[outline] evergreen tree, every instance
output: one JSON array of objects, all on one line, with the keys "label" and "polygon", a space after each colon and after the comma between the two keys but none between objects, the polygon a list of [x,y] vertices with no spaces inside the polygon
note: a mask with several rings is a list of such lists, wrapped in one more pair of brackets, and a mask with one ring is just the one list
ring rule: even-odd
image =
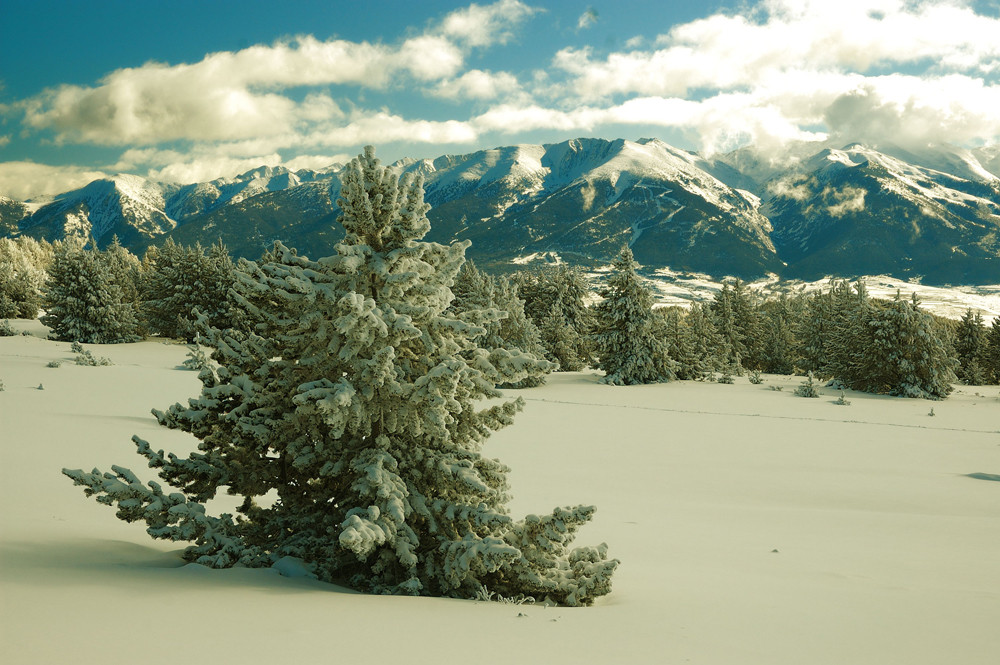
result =
[{"label": "evergreen tree", "polygon": [[[564,265],[559,265],[541,271],[518,274],[515,280],[519,294],[525,303],[525,312],[540,330],[551,328],[553,324],[547,321],[557,309],[555,320],[562,319],[566,331],[557,336],[543,334],[542,339],[547,351],[547,358],[558,363],[562,371],[578,371],[593,363],[589,339],[593,324],[593,316],[585,303],[589,293],[587,283],[579,272]],[[564,350],[558,352],[547,340],[551,340]]]},{"label": "evergreen tree", "polygon": [[831,284],[830,292],[830,327],[829,342],[826,346],[827,364],[821,368],[825,375],[841,378],[848,377],[862,378],[867,370],[859,364],[863,360],[861,354],[868,337],[866,329],[867,322],[872,318],[874,307],[869,299],[866,286],[863,281],[856,282],[853,288],[845,279]]},{"label": "evergreen tree", "polygon": [[599,358],[598,367],[606,372],[602,382],[618,385],[642,384],[668,380],[674,377],[672,365],[664,342],[657,334],[652,311],[652,295],[640,282],[635,270],[637,265],[630,249],[626,246],[612,265],[614,271],[607,288],[601,292],[605,299],[596,306],[595,349]]},{"label": "evergreen tree", "polygon": [[959,365],[957,373],[959,379],[967,384],[974,385],[981,385],[989,380],[988,373],[987,346],[988,334],[981,315],[968,309],[957,327],[955,335],[955,349]]},{"label": "evergreen tree", "polygon": [[794,333],[794,317],[789,300],[782,296],[761,305],[761,325],[763,341],[762,347],[761,370],[776,374],[793,374],[797,359],[795,350],[798,345]]},{"label": "evergreen tree", "polygon": [[722,340],[720,359],[724,368],[742,375],[743,361],[747,354],[747,349],[742,332],[737,321],[732,291],[728,283],[724,283],[722,289],[716,295],[711,305],[712,318],[717,334]]},{"label": "evergreen tree", "polygon": [[542,319],[539,328],[540,339],[546,359],[557,365],[558,371],[579,371],[585,368],[588,364],[580,357],[579,352],[583,344],[580,336],[573,327],[569,325],[558,304],[553,304],[547,316]]},{"label": "evergreen tree", "polygon": [[43,301],[46,312],[40,321],[50,328],[55,339],[91,343],[116,343],[138,341],[141,331],[135,303],[126,295],[126,286],[120,282],[122,273],[117,272],[116,263],[121,257],[116,253],[82,249],[71,243],[64,243],[56,249]]},{"label": "evergreen tree", "polygon": [[984,355],[984,373],[986,380],[996,384],[1000,384],[1000,315],[993,320],[987,335],[986,348]]},{"label": "evergreen tree", "polygon": [[710,354],[704,352],[686,320],[686,316],[682,309],[677,307],[667,307],[653,310],[655,334],[665,343],[668,356],[675,363],[674,370],[676,378],[683,380],[700,380],[709,375],[715,367],[709,359]]},{"label": "evergreen tree", "polygon": [[43,290],[47,276],[46,270],[52,259],[52,247],[44,241],[39,242],[29,237],[23,236],[16,239],[0,238],[0,318],[21,318],[32,319],[38,315]]},{"label": "evergreen tree", "polygon": [[545,354],[538,329],[525,315],[522,301],[518,298],[516,289],[507,278],[496,279],[478,270],[471,261],[467,261],[459,272],[452,289],[455,296],[449,309],[457,318],[482,328],[483,332],[477,339],[477,347],[491,351],[491,364],[500,373],[492,379],[500,388],[524,388],[542,385],[546,374],[557,366],[544,360]]},{"label": "evergreen tree", "polygon": [[954,363],[941,339],[931,316],[919,310],[916,300],[910,302],[900,298],[898,294],[895,299],[881,307],[866,303],[859,308],[850,333],[853,351],[853,361],[838,363],[845,370],[835,376],[849,388],[870,392],[935,399],[945,398],[953,390],[950,384],[955,378],[953,371]]},{"label": "evergreen tree", "polygon": [[808,297],[796,320],[794,334],[797,341],[795,355],[800,368],[817,376],[829,376],[830,357],[834,331],[833,288],[829,292],[820,291]]},{"label": "evergreen tree", "polygon": [[196,310],[206,316],[211,326],[221,328],[233,326],[231,312],[233,305],[229,292],[236,284],[236,268],[221,242],[207,251],[197,243],[194,247],[182,247],[168,239],[160,248],[151,248],[145,257],[146,269],[142,292],[144,316],[151,331],[166,337],[174,337],[192,341],[197,333],[193,324]]},{"label": "evergreen tree", "polygon": [[[358,588],[379,592],[474,597],[484,590],[510,597],[522,594],[572,605],[588,604],[608,591],[617,561],[606,559],[606,546],[569,549],[576,530],[591,518],[593,507],[558,509],[549,515],[513,521],[508,513],[507,466],[479,453],[491,432],[510,424],[523,401],[503,402],[478,410],[481,400],[502,398],[489,379],[489,352],[474,348],[478,328],[445,314],[468,241],[447,246],[420,241],[429,229],[420,177],[401,179],[379,164],[371,147],[345,168],[339,206],[346,234],[333,256],[313,261],[277,245],[269,263],[248,263],[237,298],[254,330],[204,328],[217,365],[201,371],[202,396],[157,413],[160,423],[195,435],[200,450],[184,459],[158,451],[136,438],[139,452],[177,492],[164,492],[156,482],[144,487],[129,470],[113,466],[114,473],[63,471],[102,503],[116,504],[121,519],[145,522],[152,537],[195,542],[183,556],[208,566],[267,566],[287,555],[306,560],[322,580],[345,580]],[[223,486],[243,499],[238,518],[209,516],[204,505]],[[255,499],[271,492],[278,496],[272,506],[258,505]]]},{"label": "evergreen tree", "polygon": [[695,357],[708,376],[724,367],[724,359],[730,356],[730,350],[726,342],[717,331],[708,304],[695,302],[691,305],[685,318],[685,324],[693,341],[693,348]]}]

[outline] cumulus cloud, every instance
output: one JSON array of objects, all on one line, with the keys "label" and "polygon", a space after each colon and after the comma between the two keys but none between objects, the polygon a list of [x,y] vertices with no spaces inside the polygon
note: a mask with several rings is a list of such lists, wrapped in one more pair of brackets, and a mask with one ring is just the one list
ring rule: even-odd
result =
[{"label": "cumulus cloud", "polygon": [[333,39],[323,42],[310,35],[230,52],[211,53],[198,63],[175,65],[156,63],[113,71],[94,86],[63,85],[18,104],[28,128],[53,131],[57,142],[74,142],[104,145],[149,145],[178,140],[201,141],[227,141],[308,131],[313,123],[342,113],[330,96],[312,95],[301,103],[284,91],[299,86],[352,86],[381,90],[405,83],[413,88],[444,81],[436,90],[445,96],[470,92],[484,98],[514,89],[514,77],[509,73],[462,72],[468,50],[508,41],[517,25],[537,11],[516,0],[502,0],[488,6],[471,5],[448,14],[441,23],[395,45]]},{"label": "cumulus cloud", "polygon": [[101,171],[71,166],[55,166],[26,161],[12,161],[10,162],[0,162],[0,194],[16,200],[25,200],[54,195],[82,187],[92,181],[109,175]]},{"label": "cumulus cloud", "polygon": [[[767,0],[746,15],[719,14],[674,27],[647,50],[638,42],[628,42],[626,51],[599,54],[590,47],[561,49],[553,58],[552,69],[565,74],[564,84],[550,87],[550,100],[570,99],[605,108],[612,115],[626,112],[628,101],[641,100],[641,108],[671,108],[673,118],[652,124],[688,127],[699,133],[702,150],[728,149],[751,141],[778,146],[789,140],[819,139],[881,141],[908,144],[1000,139],[1000,86],[986,81],[1000,69],[1000,19],[976,13],[967,3],[922,0],[846,0],[832,4],[823,0]],[[670,100],[696,101],[701,117],[691,117],[690,107]],[[912,74],[885,74],[886,70],[904,68]]]},{"label": "cumulus cloud", "polygon": [[441,81],[430,93],[439,97],[456,100],[461,99],[490,100],[500,97],[508,97],[520,91],[520,86],[516,77],[509,73],[503,72],[494,73],[477,69],[473,69],[454,79]]},{"label": "cumulus cloud", "polygon": [[447,37],[457,39],[471,46],[478,47],[507,43],[514,37],[514,29],[540,10],[529,6],[517,0],[501,0],[493,4],[484,6],[473,4],[466,8],[454,11],[443,20],[440,32]]}]

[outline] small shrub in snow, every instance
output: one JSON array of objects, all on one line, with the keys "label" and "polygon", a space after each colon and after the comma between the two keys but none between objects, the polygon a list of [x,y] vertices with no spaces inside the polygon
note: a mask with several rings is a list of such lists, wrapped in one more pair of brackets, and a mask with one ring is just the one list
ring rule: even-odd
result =
[{"label": "small shrub in snow", "polygon": [[37,390],[44,390],[44,387],[42,383],[41,383],[37,386]]},{"label": "small shrub in snow", "polygon": [[47,363],[46,367],[51,368],[57,368],[61,367],[62,362],[57,360],[53,360],[48,363]]},{"label": "small shrub in snow", "polygon": [[210,360],[209,356],[199,343],[200,339],[193,344],[188,345],[189,350],[186,359],[182,364],[186,368],[191,370],[200,371],[206,368],[210,367]]},{"label": "small shrub in snow", "polygon": [[482,585],[476,595],[475,600],[485,602],[494,602],[502,604],[515,605],[531,604],[535,602],[534,598],[530,596],[524,596],[522,593],[512,597],[506,597],[490,590]]},{"label": "small shrub in snow", "polygon": [[927,415],[932,417],[935,416],[934,408],[932,407]]},{"label": "small shrub in snow", "polygon": [[74,342],[71,346],[71,350],[76,354],[75,363],[81,366],[109,366],[113,364],[109,358],[105,357],[96,357],[88,350],[84,348],[78,342]]},{"label": "small shrub in snow", "polygon": [[6,389],[2,380],[0,380],[0,392],[4,391]]},{"label": "small shrub in snow", "polygon": [[751,370],[748,381],[752,384],[759,385],[763,383],[764,381],[760,371],[756,370]]},{"label": "small shrub in snow", "polygon": [[850,405],[851,401],[846,399],[846,393],[841,389],[839,398],[833,402],[837,405]]},{"label": "small shrub in snow", "polygon": [[783,386],[779,385],[770,385],[769,388],[773,391],[781,391],[783,390]]},{"label": "small shrub in snow", "polygon": [[732,374],[727,370],[717,379],[718,383],[725,384],[734,384],[734,378]]},{"label": "small shrub in snow", "polygon": [[11,336],[15,336],[18,334],[11,326],[9,320],[4,319],[6,320],[0,321],[0,337]]},{"label": "small shrub in snow", "polygon": [[803,382],[796,388],[795,393],[797,396],[811,398],[818,398],[820,394],[816,391],[813,373],[809,371],[806,381]]}]

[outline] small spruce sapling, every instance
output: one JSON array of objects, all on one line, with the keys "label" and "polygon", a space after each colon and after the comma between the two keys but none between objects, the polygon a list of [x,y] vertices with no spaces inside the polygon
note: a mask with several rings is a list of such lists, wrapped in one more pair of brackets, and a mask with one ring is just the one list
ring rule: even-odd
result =
[{"label": "small spruce sapling", "polygon": [[812,370],[808,374],[807,379],[804,381],[796,388],[795,393],[797,396],[811,398],[817,398],[820,396],[816,389]]}]

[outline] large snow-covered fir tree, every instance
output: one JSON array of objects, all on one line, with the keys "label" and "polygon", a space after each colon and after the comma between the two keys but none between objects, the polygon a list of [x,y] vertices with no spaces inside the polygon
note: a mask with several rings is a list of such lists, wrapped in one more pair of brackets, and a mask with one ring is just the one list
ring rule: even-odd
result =
[{"label": "large snow-covered fir tree", "polygon": [[673,363],[669,357],[666,341],[662,338],[652,311],[652,295],[639,280],[632,252],[627,246],[612,264],[614,272],[602,294],[606,298],[595,307],[596,323],[594,336],[595,346],[599,359],[598,368],[605,371],[604,382],[617,385],[652,383],[674,378]]},{"label": "large snow-covered fir tree", "polygon": [[[202,395],[157,414],[162,424],[194,434],[200,450],[182,459],[135,439],[139,452],[177,492],[163,491],[157,483],[141,484],[129,470],[113,466],[113,473],[63,471],[102,503],[117,505],[119,518],[145,522],[152,537],[195,542],[185,552],[186,559],[211,566],[267,566],[287,555],[308,561],[320,578],[378,592],[474,597],[484,589],[508,597],[522,594],[582,606],[609,592],[617,560],[608,560],[605,546],[570,549],[576,530],[591,518],[593,507],[560,508],[548,515],[515,521],[508,514],[507,466],[480,453],[491,433],[511,423],[521,400],[480,408],[482,399],[502,397],[488,377],[493,370],[489,353],[474,346],[481,329],[448,315],[452,283],[463,261],[467,242],[445,246],[420,240],[429,230],[421,178],[398,177],[379,164],[370,146],[345,169],[339,205],[346,235],[333,256],[311,261],[277,244],[269,263],[247,264],[238,298],[254,325],[253,331],[205,329],[217,366],[201,371]],[[205,505],[224,486],[243,499],[238,518],[207,515]],[[267,493],[278,496],[272,506],[257,501]]]}]

